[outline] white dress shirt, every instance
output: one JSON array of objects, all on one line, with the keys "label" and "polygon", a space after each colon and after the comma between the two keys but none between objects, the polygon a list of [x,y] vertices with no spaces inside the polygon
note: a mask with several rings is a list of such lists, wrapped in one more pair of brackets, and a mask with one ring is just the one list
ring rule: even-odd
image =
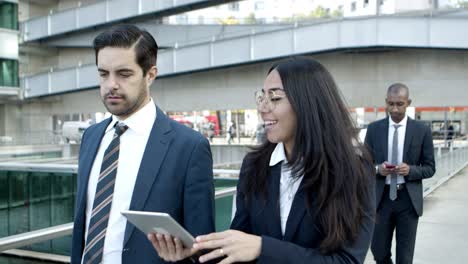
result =
[{"label": "white dress shirt", "polygon": [[279,142],[277,145],[271,156],[269,166],[271,167],[283,161],[281,169],[280,190],[280,208],[281,230],[284,237],[286,226],[287,220],[291,209],[292,203],[302,180],[303,176],[299,178],[295,179],[291,177],[291,169],[288,163],[287,158],[285,152],[283,143]]},{"label": "white dress shirt", "polygon": [[[394,125],[396,124],[401,125],[398,129],[398,163],[393,165],[398,165],[402,163],[403,161],[404,144],[408,118],[406,115],[399,123],[396,123],[389,117],[388,143],[388,157],[387,161],[390,163],[391,161],[393,145],[393,136],[395,129]],[[398,184],[405,183],[405,181],[404,176],[397,175],[397,182]],[[391,177],[390,173],[386,178],[386,184],[390,184]]]},{"label": "white dress shirt", "polygon": [[105,150],[106,150],[112,140],[114,132],[114,126],[117,121],[121,122],[129,127],[125,133],[120,137],[120,144],[119,161],[114,190],[112,205],[109,218],[104,245],[102,263],[121,264],[124,237],[127,220],[119,213],[123,210],[128,210],[130,205],[132,195],[140,165],[147,142],[156,117],[156,108],[152,99],[145,106],[123,121],[120,121],[118,117],[112,115],[112,120],[107,128],[94,161],[89,178],[87,193],[86,214],[86,228],[85,237],[87,236],[97,183]]}]

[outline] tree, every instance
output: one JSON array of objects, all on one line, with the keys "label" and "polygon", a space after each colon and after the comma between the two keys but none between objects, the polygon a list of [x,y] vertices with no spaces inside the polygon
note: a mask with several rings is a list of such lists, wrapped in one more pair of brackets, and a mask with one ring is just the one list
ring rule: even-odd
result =
[{"label": "tree", "polygon": [[338,9],[337,9],[332,12],[331,17],[335,18],[338,17],[343,17],[343,11]]},{"label": "tree", "polygon": [[327,9],[319,5],[320,6],[317,6],[315,10],[311,12],[309,16],[315,18],[321,18],[330,17],[330,14],[329,9]]},{"label": "tree", "polygon": [[257,21],[254,13],[252,11],[245,19],[245,23],[248,24],[257,24]]},{"label": "tree", "polygon": [[466,8],[464,9],[468,8],[468,1],[459,0],[458,2],[458,6],[461,8]]}]

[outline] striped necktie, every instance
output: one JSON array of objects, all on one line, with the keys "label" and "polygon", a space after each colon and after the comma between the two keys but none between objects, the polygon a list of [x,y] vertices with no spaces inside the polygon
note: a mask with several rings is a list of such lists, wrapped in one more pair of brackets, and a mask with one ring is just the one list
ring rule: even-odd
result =
[{"label": "striped necktie", "polygon": [[94,199],[92,213],[89,225],[85,248],[83,254],[83,264],[102,263],[103,247],[112,203],[114,188],[118,165],[120,142],[120,137],[129,127],[122,123],[117,123],[115,127],[115,132],[111,142],[104,154]]},{"label": "striped necktie", "polygon": [[[391,164],[396,165],[398,164],[398,128],[402,126],[401,125],[395,124],[394,126],[395,130],[394,130],[392,146]],[[391,174],[390,183],[390,188],[389,197],[392,201],[396,199],[397,197],[397,176],[396,172]]]}]

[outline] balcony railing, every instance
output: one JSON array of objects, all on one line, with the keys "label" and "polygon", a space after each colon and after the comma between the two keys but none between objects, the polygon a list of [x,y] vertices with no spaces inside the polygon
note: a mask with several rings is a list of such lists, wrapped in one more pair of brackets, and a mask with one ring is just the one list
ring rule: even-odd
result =
[{"label": "balcony railing", "polygon": [[[158,57],[158,68],[160,77],[235,65],[273,59],[298,54],[307,54],[344,49],[354,49],[374,47],[399,47],[468,49],[468,35],[464,33],[468,25],[468,17],[422,17],[386,16],[327,21],[319,24],[294,25],[277,30],[259,33],[253,32],[248,35],[209,41],[202,43],[184,46],[177,46],[173,49],[162,51]],[[25,98],[75,91],[98,86],[98,75],[95,65],[90,64],[73,68],[52,71],[22,78],[21,86],[24,90]],[[282,45],[271,45],[271,43],[282,43]],[[315,37],[321,36],[319,42]]]},{"label": "balcony railing", "polygon": [[160,13],[160,17],[165,16],[218,4],[229,2],[225,0],[129,0],[105,0],[97,3],[57,12],[46,16],[34,18],[22,23],[21,28],[21,33],[24,41],[30,41],[64,33],[116,22],[131,18],[136,18],[146,15],[151,15],[152,19]]}]

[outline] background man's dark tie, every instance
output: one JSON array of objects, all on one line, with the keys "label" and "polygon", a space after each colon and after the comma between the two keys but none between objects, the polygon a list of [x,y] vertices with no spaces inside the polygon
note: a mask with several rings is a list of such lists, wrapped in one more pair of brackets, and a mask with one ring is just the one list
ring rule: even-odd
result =
[{"label": "background man's dark tie", "polygon": [[[392,149],[391,164],[396,165],[398,165],[398,128],[402,125],[395,124],[394,127],[395,128],[393,136]],[[397,197],[397,174],[392,172],[391,176],[390,187],[389,198],[394,201]]]}]

